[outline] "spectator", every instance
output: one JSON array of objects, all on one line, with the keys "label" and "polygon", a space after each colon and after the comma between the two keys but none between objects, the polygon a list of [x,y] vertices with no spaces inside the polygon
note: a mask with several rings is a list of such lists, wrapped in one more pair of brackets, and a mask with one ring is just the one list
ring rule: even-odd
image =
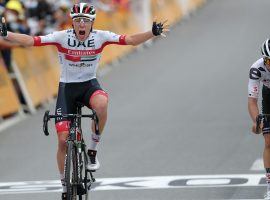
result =
[{"label": "spectator", "polygon": [[[7,28],[10,31],[12,31],[20,33],[29,34],[30,30],[26,23],[24,15],[24,9],[22,4],[17,0],[11,0],[6,3],[6,7],[4,11],[1,16],[3,16],[6,18]],[[2,55],[6,66],[9,72],[12,72],[11,63],[11,48],[16,47],[19,45],[15,43],[13,43],[2,38],[0,39],[1,53]]]},{"label": "spectator", "polygon": [[70,3],[64,0],[61,0],[57,5],[57,7],[54,13],[54,18],[55,22],[54,27],[56,30],[62,30],[67,29],[72,27],[72,21],[69,15],[69,11],[71,6]]},{"label": "spectator", "polygon": [[21,2],[17,0],[11,0],[9,1],[8,1],[5,7],[6,7],[6,12],[5,10],[4,15],[7,21],[7,26],[12,30],[10,31],[17,32],[27,34],[31,33],[30,32],[30,30],[26,22],[24,10],[24,8]]},{"label": "spectator", "polygon": [[53,10],[51,5],[45,0],[26,0],[25,3],[27,14],[29,26],[31,27],[31,35],[39,35],[46,34],[50,31],[47,31],[47,28],[50,27],[51,24],[53,24]]}]

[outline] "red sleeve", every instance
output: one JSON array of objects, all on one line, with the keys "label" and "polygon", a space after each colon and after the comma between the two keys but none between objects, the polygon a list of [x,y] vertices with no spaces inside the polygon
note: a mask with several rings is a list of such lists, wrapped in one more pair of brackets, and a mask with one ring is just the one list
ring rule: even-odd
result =
[{"label": "red sleeve", "polygon": [[119,38],[119,44],[124,45],[126,45],[126,39],[125,41],[126,35],[121,35]]},{"label": "red sleeve", "polygon": [[39,36],[35,36],[33,37],[34,41],[34,46],[41,46],[41,38]]}]

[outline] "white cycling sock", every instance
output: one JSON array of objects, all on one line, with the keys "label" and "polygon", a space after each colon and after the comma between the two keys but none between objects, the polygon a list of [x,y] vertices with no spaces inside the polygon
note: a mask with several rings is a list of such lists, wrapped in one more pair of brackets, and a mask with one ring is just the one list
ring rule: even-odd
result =
[{"label": "white cycling sock", "polygon": [[60,178],[63,192],[64,193],[68,192],[67,191],[65,179],[65,175],[60,173]]},{"label": "white cycling sock", "polygon": [[97,150],[97,146],[100,140],[101,135],[100,137],[100,135],[95,135],[97,134],[93,133],[92,134],[89,147],[91,150]]}]

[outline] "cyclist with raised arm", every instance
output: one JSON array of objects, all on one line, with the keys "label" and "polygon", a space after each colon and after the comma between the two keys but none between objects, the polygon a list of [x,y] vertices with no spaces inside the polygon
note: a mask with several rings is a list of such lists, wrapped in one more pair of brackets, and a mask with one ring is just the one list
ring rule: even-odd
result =
[{"label": "cyclist with raised arm", "polygon": [[[267,39],[262,45],[261,49],[262,57],[253,64],[250,69],[249,74],[248,93],[249,91],[248,98],[248,110],[253,122],[252,132],[259,134],[256,132],[256,119],[259,114],[258,99],[261,89],[262,99],[262,114],[270,114],[270,39]],[[260,128],[259,133],[262,132],[264,137],[265,145],[263,155],[264,166],[266,171],[266,175],[267,191],[264,198],[270,200],[270,133],[270,124],[264,124],[263,128]],[[262,82],[262,87],[259,86]]]},{"label": "cyclist with raised arm", "polygon": [[[101,134],[103,130],[107,119],[108,95],[100,86],[96,78],[96,73],[102,50],[105,46],[110,44],[125,45],[138,45],[156,36],[163,35],[167,30],[163,23],[153,22],[152,30],[147,32],[130,35],[119,35],[108,31],[94,30],[93,26],[96,16],[96,12],[94,7],[87,3],[78,3],[73,6],[70,13],[72,20],[73,29],[57,31],[45,36],[37,36],[33,37],[29,35],[7,32],[4,20],[2,18],[1,35],[11,41],[17,42],[24,46],[37,46],[52,45],[57,46],[61,68],[61,74],[55,112],[57,114],[76,113],[76,104],[77,100],[86,106],[95,110],[99,119],[99,129]],[[66,199],[66,189],[64,179],[64,163],[66,151],[66,141],[68,134],[70,122],[62,118],[57,118],[55,123],[58,139],[57,161],[63,188],[62,199]],[[100,135],[95,134],[94,127],[92,123],[92,135],[88,152],[90,163],[87,167],[90,170],[97,170],[100,166],[96,156],[97,152],[97,146],[100,140]]]}]

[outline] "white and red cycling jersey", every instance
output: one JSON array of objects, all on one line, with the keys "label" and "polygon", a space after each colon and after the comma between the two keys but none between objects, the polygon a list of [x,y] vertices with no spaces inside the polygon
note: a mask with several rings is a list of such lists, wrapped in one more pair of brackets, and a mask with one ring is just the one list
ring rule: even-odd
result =
[{"label": "white and red cycling jersey", "polygon": [[270,89],[270,72],[267,68],[264,63],[264,59],[262,58],[258,60],[251,66],[249,74],[248,92],[248,96],[250,97],[257,98],[259,97],[260,86],[260,82],[261,83],[266,87]]},{"label": "white and red cycling jersey", "polygon": [[54,45],[58,48],[59,59],[61,67],[61,71],[60,82],[68,83],[73,82],[84,82],[96,78],[96,74],[99,62],[103,48],[107,45],[112,44],[116,44],[125,45],[125,35],[119,35],[108,31],[94,30],[90,33],[89,37],[84,41],[82,42],[77,39],[73,29],[67,29],[69,30],[57,31],[52,33],[45,36],[34,36],[34,46]]}]

